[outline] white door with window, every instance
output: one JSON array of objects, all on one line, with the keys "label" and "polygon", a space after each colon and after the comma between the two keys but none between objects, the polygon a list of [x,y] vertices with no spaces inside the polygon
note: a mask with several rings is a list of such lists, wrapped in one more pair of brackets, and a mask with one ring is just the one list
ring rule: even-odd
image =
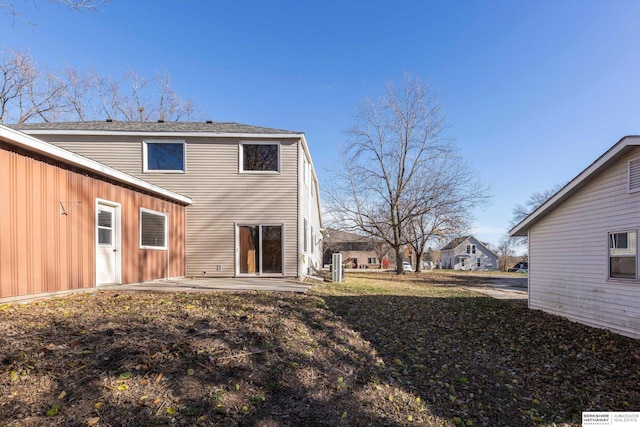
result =
[{"label": "white door with window", "polygon": [[109,204],[102,201],[97,201],[96,226],[96,285],[113,284],[120,283],[120,264],[119,239],[120,222],[119,207],[117,204]]}]

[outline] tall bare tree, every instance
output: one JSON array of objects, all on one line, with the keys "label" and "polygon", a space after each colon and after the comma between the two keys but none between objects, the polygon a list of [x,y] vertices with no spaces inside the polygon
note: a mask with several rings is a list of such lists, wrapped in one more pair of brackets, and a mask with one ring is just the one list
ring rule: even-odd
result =
[{"label": "tall bare tree", "polygon": [[437,98],[429,85],[420,79],[405,74],[399,87],[388,83],[385,96],[375,102],[367,98],[359,107],[354,116],[354,126],[347,131],[348,140],[344,149],[342,169],[336,171],[327,198],[330,204],[329,213],[336,225],[346,229],[357,230],[386,241],[396,254],[397,274],[402,274],[403,248],[412,241],[406,230],[411,221],[430,212],[434,205],[442,204],[433,200],[440,197],[445,200],[452,196],[448,188],[462,187],[471,206],[483,200],[486,195],[486,189],[475,177],[475,173],[464,162],[458,154],[455,144],[443,136],[445,121]]},{"label": "tall bare tree", "polygon": [[41,69],[31,55],[23,52],[8,51],[0,56],[0,123],[36,121],[57,121],[64,120],[81,121],[109,119],[132,121],[145,121],[152,120],[175,121],[192,119],[196,111],[193,102],[177,95],[171,87],[171,75],[166,71],[159,71],[151,78],[141,77],[133,69],[129,69],[120,82],[109,76],[102,76],[94,70],[83,73],[71,67],[57,73]]}]

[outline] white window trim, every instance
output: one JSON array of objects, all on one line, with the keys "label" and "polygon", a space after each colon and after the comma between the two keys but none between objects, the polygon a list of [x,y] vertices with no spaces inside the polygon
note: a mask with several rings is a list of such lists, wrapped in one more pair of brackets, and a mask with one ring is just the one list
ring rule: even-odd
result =
[{"label": "white window trim", "polygon": [[[239,173],[246,174],[281,174],[281,143],[278,141],[240,141],[239,146],[239,156],[238,161],[239,169]],[[244,151],[243,149],[244,145],[276,145],[278,149],[278,158],[277,171],[259,171],[251,170],[245,171],[243,168],[243,155]]]},{"label": "white window trim", "polygon": [[[139,221],[139,245],[140,249],[161,250],[167,250],[169,245],[168,224],[168,214],[163,212],[156,211],[144,208],[140,208]],[[160,216],[163,216],[165,220],[164,223],[164,246],[146,246],[142,244],[142,213],[144,212]]]},{"label": "white window trim", "polygon": [[[638,229],[627,229],[625,230],[621,230],[611,231],[607,233],[607,241],[606,245],[607,255],[607,281],[635,282],[637,282],[639,277],[638,272]],[[622,257],[626,255],[611,255],[611,251],[610,244],[611,235],[615,234],[628,233],[632,233],[632,232],[636,234],[636,246],[634,255],[635,259],[635,278],[611,277],[611,257]]]},{"label": "white window trim", "polygon": [[[187,154],[186,141],[184,140],[143,140],[143,173],[154,173],[177,174],[182,174],[186,173]],[[164,170],[148,169],[148,151],[147,144],[156,144],[182,144],[183,148],[183,170]]]}]

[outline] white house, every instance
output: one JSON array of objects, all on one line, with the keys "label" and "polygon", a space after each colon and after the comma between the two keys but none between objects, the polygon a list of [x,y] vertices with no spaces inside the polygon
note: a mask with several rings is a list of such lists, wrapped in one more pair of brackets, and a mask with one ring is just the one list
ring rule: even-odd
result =
[{"label": "white house", "polygon": [[441,249],[441,266],[446,269],[463,270],[493,270],[497,269],[498,257],[486,245],[470,235],[456,238],[451,241]]},{"label": "white house", "polygon": [[629,136],[623,138],[510,231],[511,236],[528,236],[530,268],[529,273],[529,307],[556,314],[587,325],[603,328],[632,337],[640,337],[640,284],[638,272],[638,233],[640,229],[640,136]]}]

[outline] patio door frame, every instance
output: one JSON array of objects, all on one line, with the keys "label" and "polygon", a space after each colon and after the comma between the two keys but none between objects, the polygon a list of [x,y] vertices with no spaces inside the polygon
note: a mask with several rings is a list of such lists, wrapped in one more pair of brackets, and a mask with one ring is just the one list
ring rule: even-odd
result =
[{"label": "patio door frame", "polygon": [[[285,277],[285,229],[283,223],[273,223],[269,222],[263,223],[255,222],[257,223],[235,223],[235,273],[236,277]],[[262,227],[280,227],[281,231],[281,273],[262,273],[262,259],[263,255],[262,242]],[[258,237],[259,253],[260,255],[256,261],[257,265],[257,269],[256,273],[241,273],[241,268],[240,264],[241,256],[241,249],[240,228],[243,227],[258,227]]]}]

